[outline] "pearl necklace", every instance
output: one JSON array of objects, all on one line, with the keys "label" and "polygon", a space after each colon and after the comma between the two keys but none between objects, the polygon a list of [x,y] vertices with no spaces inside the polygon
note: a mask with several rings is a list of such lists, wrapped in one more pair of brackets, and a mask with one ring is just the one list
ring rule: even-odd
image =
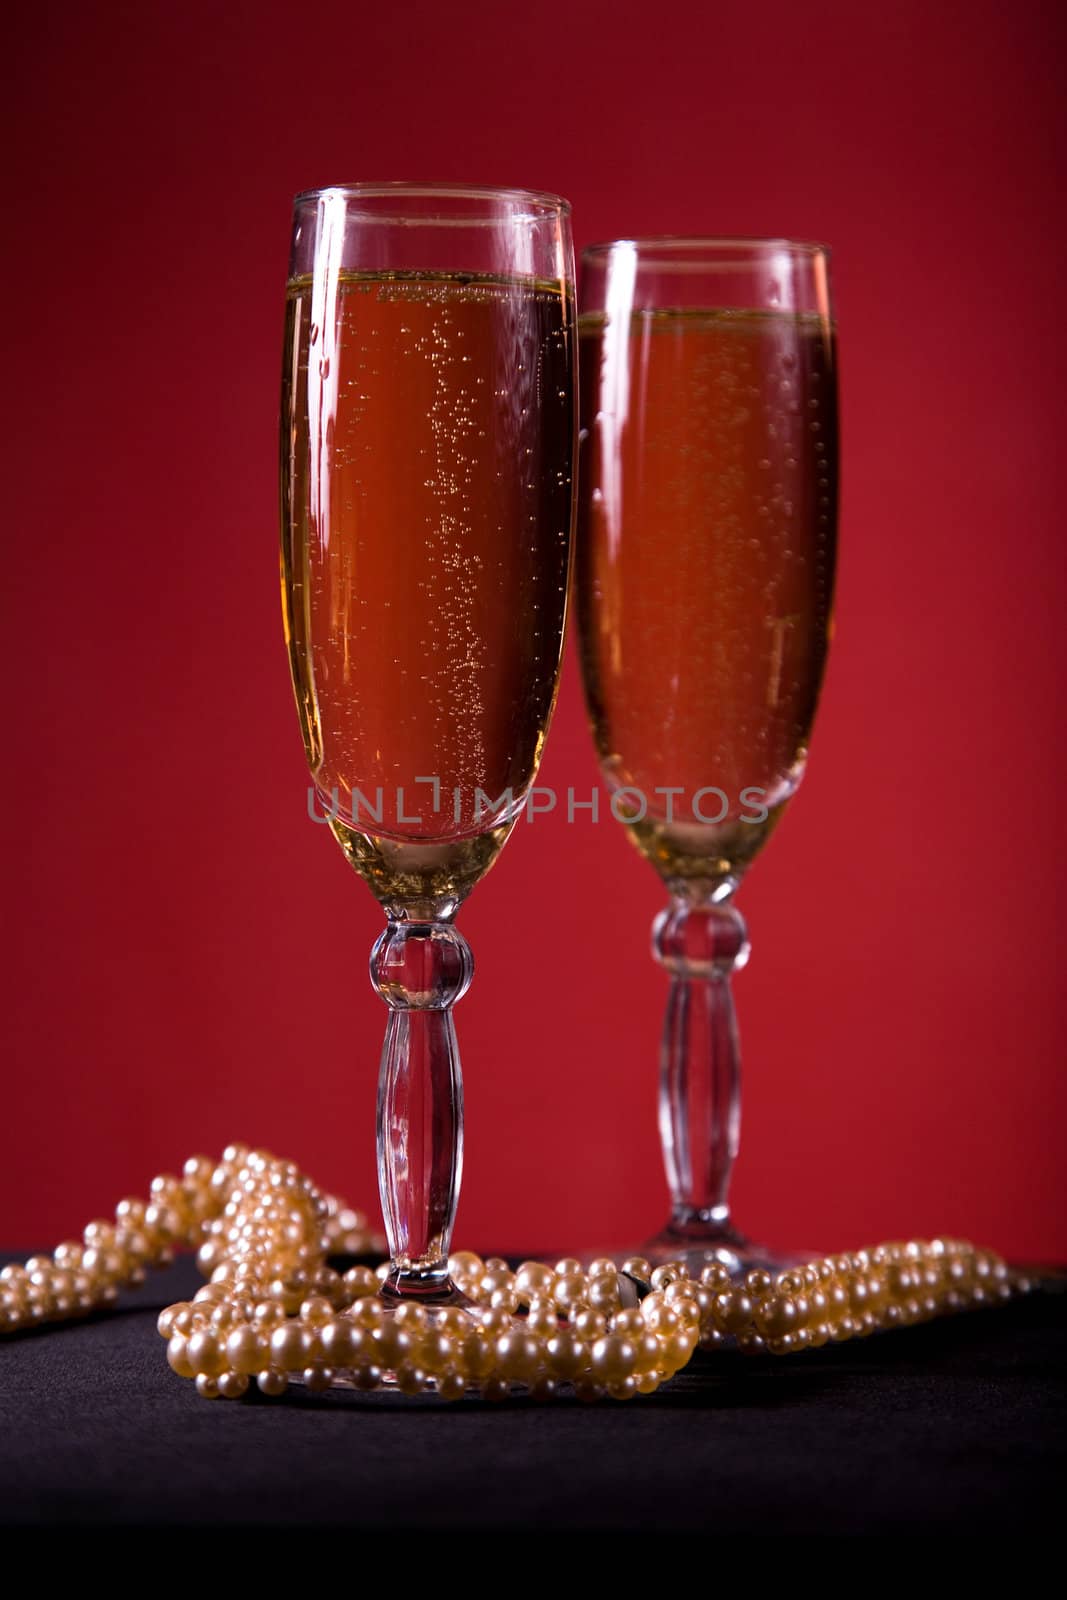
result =
[{"label": "pearl necklace", "polygon": [[194,1249],[207,1281],[190,1302],[171,1305],[157,1319],[171,1368],[207,1398],[240,1398],[254,1382],[264,1395],[281,1395],[293,1380],[315,1393],[337,1386],[459,1398],[473,1387],[487,1400],[503,1399],[519,1385],[536,1399],[549,1399],[566,1385],[582,1400],[650,1394],[685,1366],[697,1348],[712,1352],[731,1342],[742,1352],[782,1354],[813,1348],[1008,1299],[1032,1286],[993,1253],[956,1240],[911,1241],[827,1257],[776,1276],[753,1270],[738,1284],[716,1263],[693,1279],[679,1262],[652,1269],[643,1258],[595,1261],[586,1269],[570,1257],[550,1265],[529,1260],[513,1272],[503,1260],[460,1251],[449,1258],[450,1273],[470,1306],[430,1309],[407,1303],[387,1308],[378,1293],[388,1269],[356,1266],[341,1274],[327,1264],[329,1255],[365,1255],[381,1247],[362,1214],[321,1193],[295,1165],[241,1145],[230,1145],[218,1164],[201,1155],[186,1162],[182,1177],[156,1177],[148,1201],[123,1199],[112,1221],[91,1221],[81,1239],[0,1271],[0,1332],[76,1318],[113,1304],[121,1288],[144,1282],[147,1268],[169,1264],[178,1249]]}]

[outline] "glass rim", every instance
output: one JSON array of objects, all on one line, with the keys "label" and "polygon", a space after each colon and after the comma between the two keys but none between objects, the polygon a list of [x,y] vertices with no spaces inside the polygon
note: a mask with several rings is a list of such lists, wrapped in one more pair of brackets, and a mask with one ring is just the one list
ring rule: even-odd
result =
[{"label": "glass rim", "polygon": [[771,236],[713,236],[660,234],[662,235],[626,236],[587,245],[581,251],[581,260],[603,258],[622,246],[628,246],[646,255],[645,266],[656,266],[655,253],[660,252],[669,259],[662,264],[668,267],[684,262],[688,265],[702,265],[698,258],[702,253],[712,262],[719,256],[752,254],[758,257],[771,252],[788,252],[800,257],[814,258],[820,255],[828,260],[832,254],[831,246],[821,241]]},{"label": "glass rim", "polygon": [[[293,201],[294,208],[327,195],[340,195],[346,198],[435,198],[457,200],[463,199],[508,201],[528,205],[541,214],[571,215],[571,203],[563,197],[552,192],[516,187],[405,180],[366,180],[357,182],[327,185],[298,192]],[[473,217],[461,219],[472,226],[494,221],[491,217]]]}]

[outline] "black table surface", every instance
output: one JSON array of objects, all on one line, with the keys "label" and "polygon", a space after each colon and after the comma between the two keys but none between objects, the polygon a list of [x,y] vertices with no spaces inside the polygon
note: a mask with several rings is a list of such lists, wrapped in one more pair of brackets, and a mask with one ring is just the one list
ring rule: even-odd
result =
[{"label": "black table surface", "polygon": [[315,1398],[295,1389],[279,1400],[205,1401],[169,1371],[153,1322],[159,1307],[190,1296],[198,1282],[192,1263],[182,1261],[127,1298],[118,1310],[79,1324],[0,1339],[0,1522],[7,1524],[290,1524],[375,1529],[623,1530],[845,1534],[1051,1531],[1047,1513],[1063,1460],[1063,1374],[1067,1297],[1053,1289],[1012,1304],[790,1358],[700,1357],[658,1394],[625,1403],[444,1402],[338,1392]]}]

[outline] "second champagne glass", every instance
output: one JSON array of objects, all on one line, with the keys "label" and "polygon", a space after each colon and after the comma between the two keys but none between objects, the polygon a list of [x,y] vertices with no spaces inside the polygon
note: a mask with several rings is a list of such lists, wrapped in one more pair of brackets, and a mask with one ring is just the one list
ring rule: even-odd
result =
[{"label": "second champagne glass", "polygon": [[774,829],[802,779],[830,636],[837,519],[837,402],[834,336],[826,249],[787,240],[658,239],[617,241],[585,251],[579,328],[582,441],[578,551],[578,602],[583,674],[596,743],[614,814],[664,881],[670,901],[653,926],[653,952],[671,978],[661,1051],[660,1134],[672,1205],[668,1226],[643,1252],[654,1261],[683,1256],[691,1267],[717,1260],[734,1272],[763,1258],[732,1225],[727,1192],[740,1130],[739,1054],[730,978],[748,958],[747,928],[732,900],[745,872]]},{"label": "second champagne glass", "polygon": [[575,445],[573,259],[566,202],[530,191],[401,184],[358,184],[302,194],[295,203],[285,339],[281,435],[283,605],[294,687],[311,776],[335,838],[383,906],[388,923],[371,956],[371,981],[389,1009],[378,1091],[377,1145],[379,1182],[391,1259],[386,1295],[439,1304],[457,1298],[446,1268],[462,1161],[462,1092],[451,1006],[467,991],[472,953],[452,920],[465,897],[498,856],[535,775],[556,693],[568,587]]}]

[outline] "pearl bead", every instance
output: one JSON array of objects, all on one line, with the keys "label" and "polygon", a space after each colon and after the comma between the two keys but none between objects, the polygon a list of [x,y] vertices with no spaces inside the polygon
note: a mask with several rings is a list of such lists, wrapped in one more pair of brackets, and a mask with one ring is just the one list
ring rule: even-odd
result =
[{"label": "pearl bead", "polygon": [[502,1376],[518,1380],[523,1380],[535,1375],[541,1360],[541,1347],[538,1341],[530,1335],[513,1332],[500,1335],[495,1342],[495,1364]]},{"label": "pearl bead", "polygon": [[295,1323],[287,1323],[273,1329],[270,1340],[270,1364],[286,1372],[301,1371],[307,1363],[307,1330]]},{"label": "pearl bead", "polygon": [[164,1309],[157,1318],[157,1331],[161,1337],[168,1340],[173,1330],[175,1319],[179,1312],[179,1305],[174,1305]]},{"label": "pearl bead", "polygon": [[636,1376],[629,1374],[612,1382],[607,1385],[607,1393],[610,1398],[623,1401],[633,1399],[638,1393]]},{"label": "pearl bead", "polygon": [[350,1374],[352,1382],[357,1389],[370,1391],[377,1388],[381,1384],[383,1375],[382,1370],[377,1364],[370,1360],[362,1360],[354,1364]]},{"label": "pearl bead", "polygon": [[733,1278],[729,1277],[729,1271],[721,1261],[709,1261],[709,1264],[701,1269],[701,1282],[711,1290],[728,1290]]},{"label": "pearl bead", "polygon": [[243,1320],[236,1305],[224,1302],[217,1305],[211,1314],[210,1323],[211,1327],[218,1331],[225,1332]]},{"label": "pearl bead", "polygon": [[438,1311],[436,1315],[436,1321],[438,1329],[455,1337],[463,1338],[471,1329],[472,1325],[471,1316],[467,1310],[458,1306],[448,1306]]},{"label": "pearl bead", "polygon": [[393,1368],[404,1361],[410,1353],[412,1340],[404,1329],[393,1320],[387,1320],[375,1329],[372,1336],[376,1362],[386,1368]]},{"label": "pearl bead", "polygon": [[661,1347],[659,1338],[652,1332],[643,1332],[634,1339],[635,1354],[634,1367],[637,1374],[646,1375],[653,1371],[659,1366],[661,1358]]},{"label": "pearl bead", "polygon": [[454,1401],[462,1398],[466,1390],[466,1384],[463,1376],[455,1372],[446,1372],[436,1379],[436,1390],[443,1400]]},{"label": "pearl bead", "polygon": [[570,1378],[582,1370],[588,1359],[587,1348],[571,1331],[561,1330],[549,1339],[546,1346],[548,1364],[552,1372],[564,1379]]},{"label": "pearl bead", "polygon": [[187,1360],[195,1372],[203,1376],[216,1377],[225,1367],[225,1351],[217,1334],[213,1331],[203,1330],[193,1333],[188,1339],[185,1352]]},{"label": "pearl bead", "polygon": [[321,1332],[321,1344],[325,1360],[333,1369],[347,1369],[363,1359],[368,1351],[369,1330],[357,1326],[345,1317],[327,1325]]},{"label": "pearl bead", "polygon": [[690,1280],[675,1280],[668,1285],[663,1292],[663,1300],[681,1313],[687,1304],[696,1305],[698,1294],[702,1291]]},{"label": "pearl bead", "polygon": [[577,1335],[588,1342],[604,1335],[607,1331],[607,1316],[601,1311],[590,1308],[579,1311],[571,1320],[571,1325]]},{"label": "pearl bead", "polygon": [[354,1302],[349,1314],[351,1319],[356,1326],[372,1329],[384,1321],[386,1316],[385,1308],[377,1298],[366,1298]]},{"label": "pearl bead", "polygon": [[167,1360],[172,1370],[180,1377],[191,1378],[196,1376],[196,1369],[189,1358],[187,1348],[188,1341],[184,1335],[179,1333],[171,1335],[167,1348]]},{"label": "pearl bead", "polygon": [[610,1328],[611,1333],[629,1337],[644,1335],[646,1325],[640,1309],[633,1308],[619,1312],[611,1319]]},{"label": "pearl bead", "polygon": [[428,1312],[420,1305],[402,1301],[393,1311],[392,1318],[395,1325],[402,1328],[416,1339],[425,1332],[429,1325]]},{"label": "pearl bead", "polygon": [[333,1374],[329,1369],[317,1364],[305,1369],[302,1375],[304,1385],[310,1393],[317,1394],[324,1393],[331,1387]]},{"label": "pearl bead", "polygon": [[519,1295],[528,1297],[537,1294],[552,1294],[555,1275],[549,1267],[537,1262],[524,1262],[515,1274],[515,1288]]},{"label": "pearl bead", "polygon": [[677,1310],[666,1302],[660,1294],[652,1294],[642,1302],[641,1313],[645,1325],[652,1331],[658,1333],[671,1333],[679,1327],[680,1321]]},{"label": "pearl bead", "polygon": [[341,1292],[342,1281],[340,1275],[328,1266],[323,1265],[314,1273],[312,1281],[314,1289],[317,1294],[325,1298],[331,1305]]},{"label": "pearl bead", "polygon": [[685,1329],[674,1334],[668,1335],[661,1343],[664,1364],[673,1370],[677,1370],[687,1362],[697,1342],[695,1330]]},{"label": "pearl bead", "polygon": [[322,1331],[321,1327],[303,1325],[303,1342],[305,1359],[308,1365],[318,1365],[324,1363],[325,1355],[322,1339]]},{"label": "pearl bead", "polygon": [[590,1350],[590,1369],[594,1378],[600,1381],[615,1381],[625,1377],[636,1362],[636,1350],[634,1344],[624,1338],[614,1335],[610,1335],[596,1341]]},{"label": "pearl bead", "polygon": [[449,1271],[452,1277],[465,1273],[469,1273],[482,1266],[480,1259],[474,1252],[467,1251],[453,1252],[449,1258]]},{"label": "pearl bead", "polygon": [[736,1290],[717,1294],[713,1306],[714,1318],[724,1330],[731,1333],[738,1333],[745,1330],[753,1321],[755,1314],[755,1305],[751,1298],[741,1290]]},{"label": "pearl bead", "polygon": [[558,1325],[559,1319],[554,1311],[538,1309],[530,1312],[526,1320],[526,1325],[529,1332],[541,1338],[547,1338],[553,1333]]},{"label": "pearl bead", "polygon": [[557,1277],[554,1287],[554,1299],[559,1306],[566,1307],[578,1303],[584,1303],[587,1287],[585,1275],[579,1272],[562,1273]]},{"label": "pearl bead", "polygon": [[610,1311],[618,1309],[620,1301],[617,1276],[613,1271],[610,1276],[606,1274],[594,1279],[589,1287],[587,1299],[589,1305],[593,1310]]},{"label": "pearl bead", "polygon": [[652,1269],[647,1259],[639,1256],[634,1256],[626,1259],[622,1264],[621,1271],[628,1276],[645,1283],[650,1281]]},{"label": "pearl bead", "polygon": [[351,1300],[360,1299],[377,1292],[378,1285],[376,1277],[370,1269],[364,1266],[358,1266],[350,1269],[344,1274],[343,1282],[345,1289]]},{"label": "pearl bead", "polygon": [[457,1358],[457,1342],[446,1333],[433,1329],[426,1333],[419,1342],[417,1350],[418,1363],[429,1373],[436,1374],[450,1370]]},{"label": "pearl bead", "polygon": [[465,1375],[476,1379],[484,1377],[491,1371],[495,1362],[495,1346],[493,1336],[487,1332],[471,1332],[464,1340],[460,1348],[460,1358]]},{"label": "pearl bead", "polygon": [[396,1368],[396,1383],[401,1392],[410,1395],[417,1395],[426,1391],[428,1384],[428,1375],[425,1370],[416,1365],[405,1363]]},{"label": "pearl bead", "polygon": [[218,1380],[218,1393],[225,1399],[239,1399],[246,1393],[249,1387],[249,1377],[244,1373],[229,1371],[222,1374]]},{"label": "pearl bead", "polygon": [[252,1327],[246,1325],[232,1331],[226,1341],[225,1356],[227,1364],[237,1375],[258,1374],[264,1370],[269,1360],[270,1347],[267,1340]]}]

